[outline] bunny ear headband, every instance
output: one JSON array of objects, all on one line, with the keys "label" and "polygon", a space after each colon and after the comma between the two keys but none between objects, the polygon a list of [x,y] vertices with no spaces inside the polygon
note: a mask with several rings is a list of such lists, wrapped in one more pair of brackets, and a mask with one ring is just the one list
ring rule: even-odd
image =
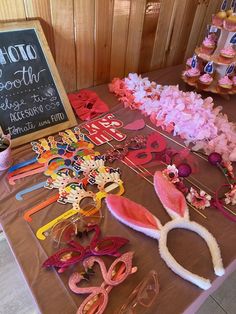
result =
[{"label": "bunny ear headband", "polygon": [[224,270],[222,262],[220,250],[216,241],[216,240],[208,230],[199,224],[189,220],[188,208],[184,196],[180,191],[176,189],[174,185],[165,178],[161,172],[157,171],[154,176],[154,188],[164,207],[172,219],[171,221],[162,226],[158,219],[144,207],[123,197],[115,195],[108,195],[106,201],[108,208],[115,217],[121,222],[132,228],[158,240],[159,240],[159,250],[162,258],[168,266],[178,275],[205,290],[211,287],[211,284],[209,280],[192,273],[179,264],[170,253],[167,246],[167,236],[169,231],[176,228],[186,229],[194,232],[201,236],[206,242],[209,248],[211,255],[215,274],[221,277],[224,273]]}]

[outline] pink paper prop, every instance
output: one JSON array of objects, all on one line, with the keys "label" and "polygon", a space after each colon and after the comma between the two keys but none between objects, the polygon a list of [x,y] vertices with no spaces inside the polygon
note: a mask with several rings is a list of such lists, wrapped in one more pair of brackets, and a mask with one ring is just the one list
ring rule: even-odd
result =
[{"label": "pink paper prop", "polygon": [[116,117],[112,114],[108,114],[104,116],[104,117],[91,122],[87,123],[81,127],[85,129],[90,133],[86,136],[96,145],[101,145],[110,141],[114,139],[118,141],[123,141],[126,137],[126,135],[121,133],[117,128],[123,127],[123,122],[115,118]]},{"label": "pink paper prop", "polygon": [[[206,241],[211,254],[215,275],[222,276],[225,272],[223,267],[220,250],[216,241],[212,234],[207,229],[195,222],[189,220],[189,214],[184,195],[175,188],[170,182],[163,178],[161,172],[156,172],[154,178],[155,190],[159,197],[164,207],[172,219],[163,226],[161,224],[159,220],[145,208],[123,197],[109,195],[106,199],[107,206],[110,211],[119,221],[132,228],[158,240],[159,242],[159,251],[162,258],[171,270],[184,279],[192,283],[205,290],[209,289],[212,286],[209,280],[192,273],[179,264],[170,253],[167,246],[167,236],[169,231],[177,228],[189,230],[196,233]],[[156,224],[156,231],[154,227]]]},{"label": "pink paper prop", "polygon": [[146,125],[144,120],[143,119],[139,119],[137,120],[136,120],[130,123],[125,126],[124,125],[124,129],[131,130],[140,130],[144,128],[145,126]]}]

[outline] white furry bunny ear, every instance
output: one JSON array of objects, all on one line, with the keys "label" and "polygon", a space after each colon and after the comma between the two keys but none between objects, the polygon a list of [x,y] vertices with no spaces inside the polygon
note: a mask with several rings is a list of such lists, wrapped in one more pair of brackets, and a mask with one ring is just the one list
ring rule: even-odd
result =
[{"label": "white furry bunny ear", "polygon": [[124,197],[110,194],[106,198],[106,203],[108,208],[113,215],[121,222],[128,226],[153,238],[159,239],[160,234],[161,224],[159,220],[153,215],[144,207]]},{"label": "white furry bunny ear", "polygon": [[154,185],[156,193],[158,196],[162,204],[172,219],[180,218],[184,218],[189,219],[189,214],[187,204],[184,196],[182,192],[177,189],[160,171],[156,171],[154,175]]}]

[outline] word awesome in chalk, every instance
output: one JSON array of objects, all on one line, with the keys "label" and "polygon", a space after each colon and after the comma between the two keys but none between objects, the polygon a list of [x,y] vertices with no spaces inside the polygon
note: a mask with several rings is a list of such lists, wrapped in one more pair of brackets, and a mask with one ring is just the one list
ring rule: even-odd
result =
[{"label": "word awesome in chalk", "polygon": [[[31,85],[35,83],[38,83],[40,79],[40,74],[44,71],[46,71],[46,69],[43,69],[35,73],[33,73],[33,70],[31,66],[30,65],[27,69],[24,65],[22,69],[15,72],[14,73],[15,78],[12,79],[14,80],[5,81],[7,82],[1,82],[0,80],[0,91],[6,90],[8,91],[14,88],[18,89],[22,87],[20,86],[26,86]],[[0,70],[0,79],[2,76],[2,70]]]},{"label": "word awesome in chalk", "polygon": [[16,44],[18,45],[13,45],[6,47],[4,46],[0,48],[0,64],[12,63],[16,63],[24,60],[25,61],[32,60],[37,58],[37,55],[35,50],[33,46],[29,44],[28,45],[24,44]]}]

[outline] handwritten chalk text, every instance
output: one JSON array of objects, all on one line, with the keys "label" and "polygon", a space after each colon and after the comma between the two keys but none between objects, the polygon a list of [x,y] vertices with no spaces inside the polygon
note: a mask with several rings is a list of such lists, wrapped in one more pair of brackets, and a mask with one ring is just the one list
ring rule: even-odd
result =
[{"label": "handwritten chalk text", "polygon": [[51,115],[51,121],[54,122],[62,121],[65,117],[64,113],[58,113],[54,115]]},{"label": "handwritten chalk text", "polygon": [[12,136],[21,135],[19,134],[26,133],[31,130],[35,129],[36,125],[31,122],[26,122],[24,125],[24,126],[17,127],[13,126],[6,128],[7,133],[8,133]]},{"label": "handwritten chalk text", "polygon": [[[39,82],[41,73],[47,70],[45,69],[43,69],[36,73],[33,73],[33,70],[31,66],[30,65],[27,69],[25,66],[21,70],[14,72],[15,79],[11,81],[1,82],[0,83],[0,91],[6,90],[8,91],[14,88],[18,89],[22,87],[23,86],[27,86]],[[1,75],[0,77],[1,79]]]},{"label": "handwritten chalk text", "polygon": [[7,98],[5,98],[4,102],[0,103],[0,110],[6,111],[9,110],[9,111],[13,109],[15,111],[19,111],[21,107],[22,106],[27,104],[25,103],[24,99],[22,99],[18,101],[12,101],[12,102]]},{"label": "handwritten chalk text", "polygon": [[11,63],[15,63],[23,60],[25,61],[32,60],[37,58],[37,54],[33,46],[29,44],[28,45],[22,44],[16,44],[18,45],[13,45],[6,47],[5,46],[1,48],[0,49],[0,64],[6,64],[7,62]]},{"label": "handwritten chalk text", "polygon": [[10,113],[10,118],[11,122],[17,122],[27,118],[32,117],[39,114],[44,112],[44,109],[42,105],[37,106],[39,107],[34,106],[36,107],[29,108],[22,111],[14,112],[15,113]]}]

